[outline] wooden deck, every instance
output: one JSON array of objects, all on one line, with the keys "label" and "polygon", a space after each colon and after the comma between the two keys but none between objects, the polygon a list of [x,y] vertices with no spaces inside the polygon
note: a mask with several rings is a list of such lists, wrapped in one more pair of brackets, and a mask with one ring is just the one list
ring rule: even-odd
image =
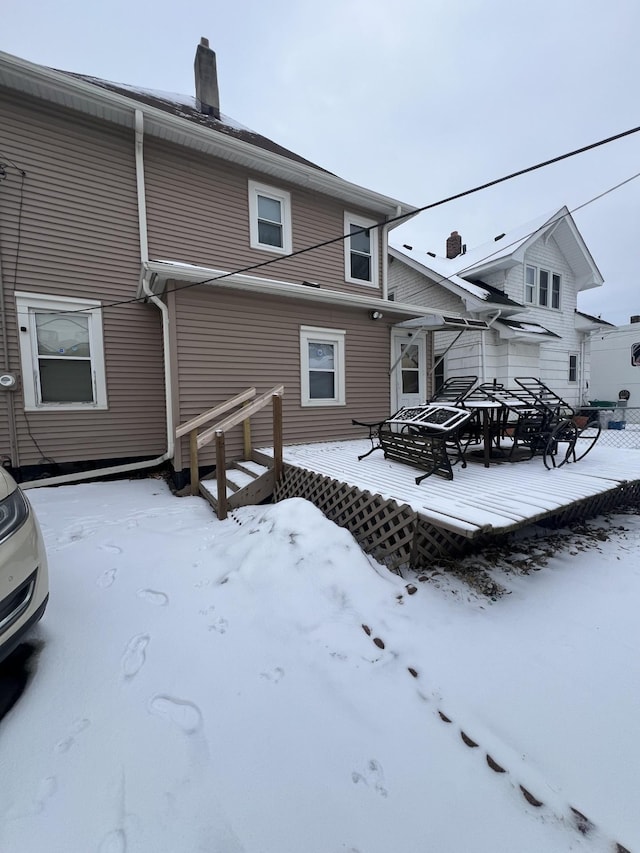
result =
[{"label": "wooden deck", "polygon": [[[364,547],[391,564],[410,563],[419,566],[435,556],[459,553],[532,523],[543,521],[560,524],[594,515],[626,502],[640,500],[640,450],[596,446],[585,459],[556,470],[547,471],[540,457],[517,463],[494,463],[487,469],[479,462],[469,462],[467,468],[454,467],[454,479],[450,482],[433,475],[417,486],[414,478],[421,473],[415,468],[385,459],[379,450],[361,461],[356,458],[371,446],[366,440],[349,441],[289,446],[284,448],[285,476],[276,493],[276,500],[298,495],[312,501],[331,518],[351,530]],[[268,456],[269,448],[259,452]]]}]

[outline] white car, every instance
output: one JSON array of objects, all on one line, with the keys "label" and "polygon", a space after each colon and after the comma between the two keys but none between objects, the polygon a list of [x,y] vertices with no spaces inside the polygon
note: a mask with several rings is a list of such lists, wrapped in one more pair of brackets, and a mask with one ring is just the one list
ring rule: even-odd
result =
[{"label": "white car", "polygon": [[45,610],[49,597],[47,559],[41,532],[33,509],[22,491],[8,472],[0,466],[0,661],[6,657],[18,644],[28,630],[39,621]]}]

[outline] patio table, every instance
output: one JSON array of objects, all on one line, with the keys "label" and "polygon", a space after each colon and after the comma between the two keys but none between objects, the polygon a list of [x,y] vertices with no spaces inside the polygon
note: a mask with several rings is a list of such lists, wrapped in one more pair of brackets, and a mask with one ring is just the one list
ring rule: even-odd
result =
[{"label": "patio table", "polygon": [[481,418],[483,441],[482,455],[484,467],[488,468],[492,461],[504,460],[505,456],[500,447],[500,441],[502,430],[502,420],[507,417],[510,411],[524,410],[529,406],[524,400],[515,396],[511,392],[498,389],[489,389],[486,397],[472,397],[464,399],[464,405],[467,409],[478,412]]}]

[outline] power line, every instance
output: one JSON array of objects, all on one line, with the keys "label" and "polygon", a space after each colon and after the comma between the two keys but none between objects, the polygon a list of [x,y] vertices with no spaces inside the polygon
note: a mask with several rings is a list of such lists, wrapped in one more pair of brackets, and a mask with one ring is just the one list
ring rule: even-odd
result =
[{"label": "power line", "polygon": [[[176,292],[219,281],[269,266],[345,240],[355,235],[377,229],[395,222],[400,222],[423,212],[471,195],[521,176],[538,170],[634,134],[640,132],[640,126],[627,130],[538,163],[524,168],[431,203],[426,204],[408,213],[399,215],[356,230],[349,234],[344,234],[280,256],[239,268],[235,270],[175,288],[165,289],[164,293]],[[59,313],[84,313],[88,310],[98,310],[146,301],[147,297],[135,297],[104,304],[100,308],[82,309]],[[589,200],[574,210],[578,210],[637,177],[635,174],[620,184]]]}]

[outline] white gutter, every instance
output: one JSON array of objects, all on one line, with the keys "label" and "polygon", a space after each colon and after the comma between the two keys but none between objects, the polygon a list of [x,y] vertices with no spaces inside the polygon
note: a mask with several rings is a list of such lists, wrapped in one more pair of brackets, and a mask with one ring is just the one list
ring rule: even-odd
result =
[{"label": "white gutter", "polygon": [[[487,381],[486,374],[486,351],[484,334],[480,338],[481,358],[482,380],[483,383]],[[499,308],[495,315],[487,321],[487,326],[492,327],[495,321],[500,317],[502,312]]]},{"label": "white gutter", "polygon": [[144,294],[161,310],[163,333],[163,347],[165,374],[166,421],[167,429],[167,451],[160,456],[144,461],[125,464],[21,483],[21,488],[25,489],[70,484],[80,481],[136,471],[156,467],[173,458],[174,452],[174,442],[171,370],[169,340],[169,324],[168,307],[150,290],[149,281],[151,274],[148,270],[148,252],[146,206],[143,153],[143,117],[141,111],[136,111],[135,143],[136,180],[138,208],[140,247],[143,270],[141,284]]},{"label": "white gutter", "polygon": [[[236,288],[248,292],[300,299],[368,310],[379,310],[390,315],[408,315],[421,318],[426,314],[442,315],[442,310],[422,305],[392,301],[384,301],[378,296],[367,296],[334,290],[330,288],[315,287],[270,279],[244,274],[233,274],[228,271],[168,260],[150,260],[148,264],[149,271],[155,274],[155,278],[162,283],[172,279],[198,284],[205,282],[202,286]],[[458,317],[454,312],[448,312],[447,316]]]}]

